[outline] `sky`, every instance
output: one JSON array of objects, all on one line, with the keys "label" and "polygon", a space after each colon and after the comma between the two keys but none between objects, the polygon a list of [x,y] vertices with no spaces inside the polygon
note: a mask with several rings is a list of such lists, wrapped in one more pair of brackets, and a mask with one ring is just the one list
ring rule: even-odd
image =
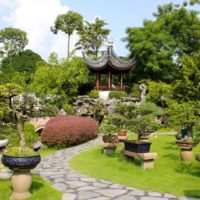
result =
[{"label": "sky", "polygon": [[[18,28],[26,32],[29,40],[29,43],[25,49],[30,49],[42,56],[43,59],[47,60],[51,52],[56,52],[60,58],[62,57],[66,57],[67,51],[67,36],[59,32],[56,36],[50,31],[50,27],[53,25],[57,15],[66,13],[70,10],[80,13],[85,20],[92,22],[97,16],[109,24],[105,27],[111,30],[110,36],[109,37],[113,39],[115,51],[120,56],[127,56],[129,53],[126,47],[126,43],[122,42],[122,38],[126,37],[126,27],[141,27],[144,19],[153,19],[152,13],[156,11],[158,5],[166,4],[171,2],[181,4],[184,0],[116,0],[0,0],[0,29],[4,29],[6,27],[11,27]],[[72,50],[78,39],[78,35],[74,34],[72,35],[70,49]]]}]

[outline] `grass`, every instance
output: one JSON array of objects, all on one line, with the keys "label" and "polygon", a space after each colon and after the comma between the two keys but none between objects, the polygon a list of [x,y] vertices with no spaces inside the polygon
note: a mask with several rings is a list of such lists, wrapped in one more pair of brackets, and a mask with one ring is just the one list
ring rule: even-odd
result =
[{"label": "grass", "polygon": [[[60,200],[62,196],[62,193],[52,188],[50,184],[45,182],[41,178],[37,176],[33,176],[33,182],[30,190],[32,194],[32,196],[26,200],[39,200],[43,199],[48,200]],[[0,180],[0,200],[9,200],[9,198],[12,192],[11,183],[11,181],[4,181]]]},{"label": "grass", "polygon": [[47,156],[51,154],[53,154],[58,151],[58,149],[52,148],[44,148],[40,150],[39,149],[39,154],[40,154],[42,158]]},{"label": "grass", "polygon": [[[158,152],[158,158],[155,162],[155,166],[154,169],[144,170],[140,169],[140,164],[138,160],[134,162],[127,162],[123,157],[120,152],[123,147],[123,144],[118,145],[115,155],[108,157],[102,154],[102,146],[98,146],[89,150],[83,152],[70,160],[70,166],[75,169],[81,172],[90,176],[107,180],[110,180],[117,183],[142,189],[174,194],[178,196],[183,196],[200,197],[200,164],[194,159],[191,164],[187,164],[180,161],[179,155],[180,151],[178,147],[174,144],[175,138],[174,136],[166,135],[158,135],[158,138],[153,139],[152,143],[151,152]],[[200,145],[193,149],[194,154],[200,153]]]}]

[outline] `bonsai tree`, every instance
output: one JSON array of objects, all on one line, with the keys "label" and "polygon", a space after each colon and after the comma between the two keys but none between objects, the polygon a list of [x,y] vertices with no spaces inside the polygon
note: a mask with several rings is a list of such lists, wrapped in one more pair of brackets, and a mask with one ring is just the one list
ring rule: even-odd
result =
[{"label": "bonsai tree", "polygon": [[150,115],[147,115],[143,116],[139,116],[136,118],[131,120],[132,124],[129,129],[138,134],[138,136],[137,140],[140,141],[144,139],[148,139],[149,135],[150,134],[154,132],[160,128],[160,124],[155,121],[154,116]]},{"label": "bonsai tree", "polygon": [[[22,98],[23,88],[16,84],[12,84],[8,83],[4,85],[0,85],[0,98],[4,101],[5,105],[7,102],[11,122],[15,125],[19,135],[19,140],[20,148],[16,147],[9,150],[3,155],[2,160],[3,164],[9,168],[14,171],[12,178],[12,186],[14,191],[12,195],[11,194],[11,199],[21,199],[29,197],[31,195],[29,191],[32,181],[32,177],[29,171],[34,168],[40,161],[40,156],[36,154],[33,150],[25,147],[24,126],[25,121],[28,119],[28,115],[33,108],[32,104],[28,104],[30,103],[26,97]],[[12,97],[20,96],[17,102]]]}]

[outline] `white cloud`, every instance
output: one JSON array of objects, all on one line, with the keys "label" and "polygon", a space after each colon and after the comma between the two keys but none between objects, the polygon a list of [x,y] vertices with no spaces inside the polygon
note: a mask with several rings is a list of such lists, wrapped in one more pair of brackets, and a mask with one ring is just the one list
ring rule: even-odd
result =
[{"label": "white cloud", "polygon": [[[19,28],[27,32],[29,41],[27,48],[29,48],[38,53],[46,59],[52,51],[57,52],[61,57],[66,56],[67,46],[67,35],[61,34],[55,35],[50,31],[50,27],[53,25],[56,18],[58,14],[62,14],[68,12],[70,8],[61,4],[60,0],[4,0],[0,0],[1,3],[4,2],[4,4],[9,1],[15,4],[15,5],[8,16],[4,16],[4,20],[11,26],[14,27]],[[73,40],[71,47],[74,44],[77,37]],[[12,4],[7,4],[9,6]]]}]

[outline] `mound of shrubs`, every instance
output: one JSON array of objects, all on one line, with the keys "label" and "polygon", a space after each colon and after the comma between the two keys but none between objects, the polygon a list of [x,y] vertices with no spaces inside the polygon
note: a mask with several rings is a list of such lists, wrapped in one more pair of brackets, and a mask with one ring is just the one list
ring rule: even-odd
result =
[{"label": "mound of shrubs", "polygon": [[98,125],[96,121],[94,119],[86,117],[70,116],[59,116],[49,120],[42,132],[41,135],[41,141],[49,147],[54,146],[61,147],[65,147],[74,145],[82,143],[87,141],[96,137],[98,133]]}]

